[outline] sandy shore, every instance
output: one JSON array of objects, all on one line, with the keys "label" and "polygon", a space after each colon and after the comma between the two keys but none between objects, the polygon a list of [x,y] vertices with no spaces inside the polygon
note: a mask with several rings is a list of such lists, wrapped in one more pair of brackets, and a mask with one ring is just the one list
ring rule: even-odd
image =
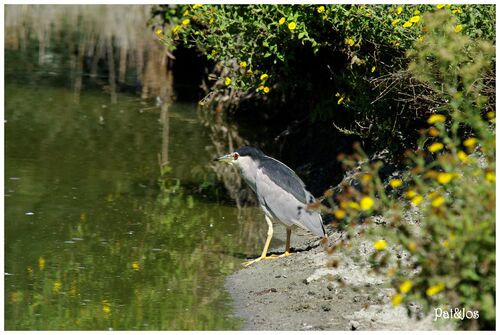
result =
[{"label": "sandy shore", "polygon": [[[452,324],[440,324],[433,322],[432,315],[425,316],[420,321],[408,316],[405,308],[391,306],[390,297],[394,292],[387,284],[384,278],[369,272],[368,256],[373,250],[369,242],[360,242],[359,251],[354,259],[341,250],[338,254],[343,262],[336,268],[326,267],[328,256],[318,244],[317,238],[307,235],[299,236],[298,232],[292,236],[292,247],[301,250],[289,257],[258,262],[247,268],[242,268],[227,278],[226,287],[233,299],[235,315],[244,321],[244,330],[431,330],[447,328],[451,330]],[[283,253],[285,230],[281,225],[275,225],[275,240],[283,242],[282,245],[277,244],[273,252]],[[339,238],[339,234],[332,233],[330,239]],[[345,284],[338,284],[339,277]],[[418,312],[419,306],[413,306]]]}]

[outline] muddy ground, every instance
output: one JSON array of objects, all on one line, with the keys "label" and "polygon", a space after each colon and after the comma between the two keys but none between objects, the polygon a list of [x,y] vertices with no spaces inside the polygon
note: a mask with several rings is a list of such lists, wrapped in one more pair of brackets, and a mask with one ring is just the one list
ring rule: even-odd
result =
[{"label": "muddy ground", "polygon": [[[370,273],[367,258],[373,249],[368,241],[360,242],[354,257],[348,255],[341,251],[337,254],[342,261],[337,268],[327,267],[328,256],[319,245],[318,239],[298,230],[292,236],[292,246],[299,251],[289,257],[258,262],[247,268],[243,268],[227,278],[226,287],[233,299],[235,315],[244,321],[243,330],[420,330],[453,329],[453,325],[433,321],[433,315],[424,316],[420,321],[409,317],[404,307],[393,307],[389,298],[394,294],[393,289],[389,288],[383,277]],[[282,225],[275,225],[273,252],[282,253],[284,248],[285,230]],[[330,241],[341,237],[338,233],[330,232]],[[413,309],[422,315],[419,306],[414,304]],[[338,279],[344,281],[343,285],[338,283]]]}]

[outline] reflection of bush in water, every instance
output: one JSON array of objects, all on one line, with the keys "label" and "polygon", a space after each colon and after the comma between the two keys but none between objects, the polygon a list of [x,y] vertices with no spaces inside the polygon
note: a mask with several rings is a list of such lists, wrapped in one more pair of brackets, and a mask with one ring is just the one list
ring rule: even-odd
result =
[{"label": "reflection of bush in water", "polygon": [[[151,6],[133,6],[103,5],[81,6],[17,5],[6,6],[5,25],[5,48],[26,51],[36,45],[38,52],[38,64],[43,65],[52,61],[54,53],[60,52],[70,59],[70,64],[75,76],[75,89],[80,92],[82,76],[87,72],[99,82],[98,78],[109,76],[108,81],[99,83],[107,85],[112,97],[115,93],[117,84],[141,85],[143,97],[159,96],[161,86],[164,82],[166,54],[165,48],[152,38],[152,31],[145,25],[150,17]],[[104,62],[106,68],[100,68]]]},{"label": "reflection of bush in water", "polygon": [[[216,222],[220,217],[229,216],[232,208],[201,203],[185,193],[180,185],[173,184],[158,196],[157,201],[143,205],[125,197],[114,199],[134,209],[134,213],[145,213],[132,220],[129,225],[120,225],[106,231],[97,232],[88,225],[101,218],[82,215],[71,236],[79,236],[83,239],[71,245],[72,252],[57,253],[54,257],[45,256],[42,267],[36,263],[29,266],[25,282],[19,281],[17,290],[10,292],[7,298],[8,310],[7,329],[232,329],[238,325],[223,312],[227,305],[226,296],[222,288],[224,275],[230,273],[239,262],[231,256],[238,247],[232,236],[227,234],[232,228]],[[133,235],[128,234],[128,230],[133,230]],[[136,220],[143,224],[137,225]]]}]

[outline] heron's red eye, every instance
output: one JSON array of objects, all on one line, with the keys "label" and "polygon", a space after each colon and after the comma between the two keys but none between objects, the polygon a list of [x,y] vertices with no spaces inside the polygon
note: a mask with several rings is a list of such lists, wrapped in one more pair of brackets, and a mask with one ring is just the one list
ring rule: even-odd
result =
[{"label": "heron's red eye", "polygon": [[233,158],[234,156],[234,160],[237,160],[239,158],[239,154],[238,153],[234,153]]}]

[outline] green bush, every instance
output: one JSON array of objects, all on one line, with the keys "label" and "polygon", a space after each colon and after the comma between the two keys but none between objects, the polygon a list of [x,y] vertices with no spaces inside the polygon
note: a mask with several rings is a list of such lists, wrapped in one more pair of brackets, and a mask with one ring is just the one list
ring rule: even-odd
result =
[{"label": "green bush", "polygon": [[[363,164],[358,177],[361,191],[347,185],[335,200],[330,198],[331,207],[324,209],[336,216],[339,225],[349,231],[351,240],[359,230],[359,217],[365,223],[361,230],[377,237],[371,259],[375,270],[388,276],[397,293],[391,298],[394,305],[405,304],[410,312],[410,302],[418,302],[428,311],[432,308],[457,308],[479,312],[479,319],[465,319],[460,321],[463,328],[495,329],[495,262],[495,199],[495,112],[481,93],[485,86],[484,79],[494,62],[495,50],[490,43],[483,41],[472,42],[471,38],[457,32],[456,25],[445,12],[423,16],[429,30],[408,55],[411,61],[409,69],[413,76],[426,83],[447,100],[447,104],[430,116],[415,151],[407,152],[409,170],[401,177],[395,177],[387,181],[385,186],[379,174],[382,165],[380,161]],[[374,225],[376,214],[383,216],[384,225]],[[360,164],[356,160],[344,161],[353,166]]]},{"label": "green bush", "polygon": [[253,99],[275,111],[284,109],[291,113],[307,116],[313,121],[333,123],[337,130],[363,138],[389,143],[398,138],[405,141],[416,119],[428,117],[430,109],[439,107],[445,102],[433,97],[425,97],[432,92],[426,84],[418,86],[406,70],[408,63],[406,53],[416,41],[423,38],[426,28],[422,20],[423,14],[431,12],[446,12],[458,19],[456,25],[461,34],[475,38],[480,37],[493,41],[495,37],[495,6],[483,5],[183,5],[179,6],[160,6],[156,13],[165,25],[155,31],[169,48],[183,47],[194,48],[207,59],[217,64],[214,70],[210,96],[224,96]]}]

